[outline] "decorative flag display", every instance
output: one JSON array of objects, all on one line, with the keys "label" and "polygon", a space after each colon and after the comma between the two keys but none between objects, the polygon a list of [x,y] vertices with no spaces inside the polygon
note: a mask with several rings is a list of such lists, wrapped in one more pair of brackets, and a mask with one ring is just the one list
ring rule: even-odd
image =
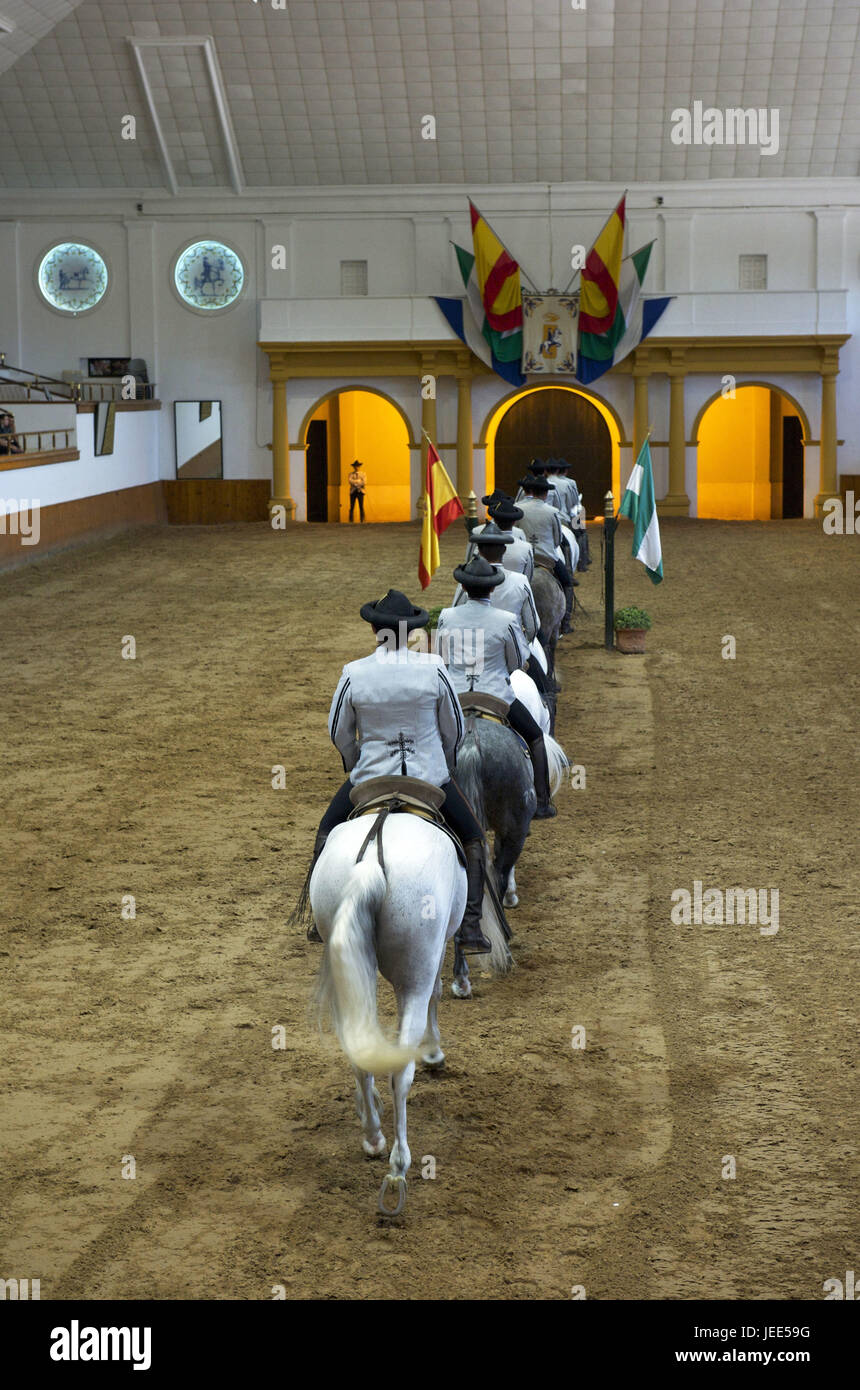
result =
[{"label": "decorative flag display", "polygon": [[593,382],[632,351],[652,330],[670,303],[671,297],[644,299],[641,292],[653,245],[652,241],[622,260],[615,318],[609,330],[600,334],[581,332],[576,376],[584,385]]},{"label": "decorative flag display", "polygon": [[588,254],[581,276],[579,330],[581,339],[587,335],[599,336],[610,331],[615,320],[624,244],[626,193],[607,221]]},{"label": "decorative flag display", "polygon": [[658,519],[656,509],[652,465],[649,439],[646,438],[633,469],[618,514],[628,517],[634,523],[633,557],[643,563],[653,583],[660,583],[663,579],[662,553]]},{"label": "decorative flag display", "polygon": [[428,452],[425,478],[424,507],[418,569],[419,579],[422,589],[427,587],[440,562],[438,538],[456,518],[464,515],[464,511],[448,474],[434,445],[428,441]]},{"label": "decorative flag display", "polygon": [[474,252],[453,243],[466,298],[434,297],[453,333],[483,362],[512,386],[523,386],[530,377],[568,377],[588,386],[626,357],[654,329],[673,296],[644,298],[642,289],[654,242],[627,255],[626,194],[614,209],[587,255],[578,290],[562,293],[521,290],[521,269],[470,199]]},{"label": "decorative flag display", "polygon": [[474,252],[474,265],[469,277],[474,273],[484,316],[482,329],[494,355],[501,361],[519,362],[522,355],[522,334],[523,314],[519,264],[515,261],[474,205],[469,200]]},{"label": "decorative flag display", "polygon": [[519,358],[513,361],[501,361],[493,352],[485,328],[484,312],[474,270],[474,255],[455,245],[459,268],[467,291],[467,299],[435,296],[435,300],[449,325],[457,335],[476,356],[512,386],[522,386],[526,380],[521,371]]},{"label": "decorative flag display", "polygon": [[576,373],[576,349],[579,306],[577,297],[568,295],[539,295],[526,292],[523,296],[523,348],[522,369],[525,374],[547,376],[556,374],[570,376]]}]

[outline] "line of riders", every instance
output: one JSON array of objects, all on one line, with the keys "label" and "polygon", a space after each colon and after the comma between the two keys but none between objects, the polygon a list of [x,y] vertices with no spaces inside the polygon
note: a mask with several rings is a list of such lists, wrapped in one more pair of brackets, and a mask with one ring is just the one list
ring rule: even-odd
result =
[{"label": "line of riders", "polygon": [[[401,774],[418,778],[444,791],[441,815],[462,844],[466,858],[467,902],[457,937],[462,952],[481,954],[492,950],[480,927],[485,880],[484,829],[455,780],[457,752],[465,731],[460,697],[474,691],[495,697],[507,706],[507,721],[528,746],[533,768],[538,820],[556,816],[549,788],[547,755],[541,726],[511,686],[511,673],[525,670],[543,695],[555,687],[533,651],[542,636],[531,584],[535,564],[553,572],[566,597],[566,620],[560,631],[569,632],[576,570],[590,565],[584,510],[576,483],[567,474],[566,460],[532,460],[515,499],[497,490],[482,499],[490,518],[481,526],[472,525],[465,562],[453,571],[457,586],[452,605],[439,614],[434,652],[409,649],[409,633],[428,624],[429,614],[396,589],[360,608],[360,615],[374,629],[376,651],[345,666],[332,701],[328,724],[330,737],[340,753],[347,778],[332,799],[319,824],[303,897],[330,832],[353,814],[352,787],[370,779]],[[562,523],[574,533],[579,553],[573,556],[561,531]],[[309,925],[308,940],[322,942],[314,924]]]}]

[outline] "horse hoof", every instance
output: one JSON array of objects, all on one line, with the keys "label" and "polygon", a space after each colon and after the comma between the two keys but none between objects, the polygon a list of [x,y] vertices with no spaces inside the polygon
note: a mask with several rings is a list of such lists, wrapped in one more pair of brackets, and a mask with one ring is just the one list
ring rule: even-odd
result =
[{"label": "horse hoof", "polygon": [[[378,1210],[383,1217],[397,1217],[402,1213],[405,1206],[407,1193],[407,1185],[405,1176],[398,1176],[387,1173],[382,1182],[378,1198]],[[395,1204],[391,1206],[387,1205],[387,1194],[392,1189],[394,1190]]]},{"label": "horse hoof", "polygon": [[441,1049],[437,1049],[435,1052],[422,1055],[422,1062],[427,1069],[432,1070],[440,1070],[444,1068],[445,1064],[445,1054]]},{"label": "horse hoof", "polygon": [[519,899],[516,894],[506,893],[503,902],[504,908],[516,908],[519,904]]},{"label": "horse hoof", "polygon": [[471,998],[472,993],[471,984],[467,981],[461,983],[456,979],[452,982],[451,991],[454,996],[461,999]]},{"label": "horse hoof", "polygon": [[380,1133],[379,1139],[375,1144],[365,1139],[362,1140],[362,1145],[365,1155],[371,1158],[377,1158],[385,1155],[387,1145],[385,1137]]}]

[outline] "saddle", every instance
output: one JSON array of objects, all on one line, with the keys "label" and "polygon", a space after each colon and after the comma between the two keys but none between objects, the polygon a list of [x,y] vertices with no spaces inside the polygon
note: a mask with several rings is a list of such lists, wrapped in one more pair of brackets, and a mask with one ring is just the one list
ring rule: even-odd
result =
[{"label": "saddle", "polygon": [[518,731],[511,727],[508,716],[509,706],[503,701],[487,693],[478,691],[460,692],[459,699],[465,715],[488,719],[511,729],[519,742],[527,758],[531,756],[526,742]]},{"label": "saddle", "polygon": [[390,775],[370,779],[353,786],[350,792],[350,799],[356,809],[351,814],[350,818],[359,814],[366,814],[380,803],[386,803],[394,799],[402,803],[405,809],[420,809],[430,814],[433,819],[446,798],[444,792],[434,785],[410,776]]},{"label": "saddle", "polygon": [[478,691],[460,692],[458,698],[465,714],[475,714],[487,717],[501,724],[508,725],[508,704],[504,701],[484,692]]},{"label": "saddle", "polygon": [[535,551],[534,556],[534,560],[535,566],[545,569],[554,574],[555,565],[556,561],[539,552]]},{"label": "saddle", "polygon": [[372,814],[375,819],[359,853],[357,863],[361,860],[369,844],[376,839],[379,858],[382,864],[381,829],[389,814],[404,813],[415,815],[435,825],[447,835],[454,845],[462,865],[466,867],[466,859],[462,844],[443,818],[440,809],[445,799],[445,793],[438,787],[417,778],[401,775],[390,775],[369,779],[352,787],[349,795],[355,809],[350,813],[349,820]]}]

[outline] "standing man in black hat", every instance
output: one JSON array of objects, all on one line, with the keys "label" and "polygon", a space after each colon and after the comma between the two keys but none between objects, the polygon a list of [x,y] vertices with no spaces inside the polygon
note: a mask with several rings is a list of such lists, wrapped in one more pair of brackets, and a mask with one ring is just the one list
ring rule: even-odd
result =
[{"label": "standing man in black hat", "polygon": [[[464,952],[483,953],[493,949],[481,930],[485,867],[483,829],[453,778],[457,750],[465,731],[460,703],[439,655],[407,648],[408,632],[428,625],[428,612],[413,605],[403,593],[391,589],[381,600],[361,606],[360,616],[371,625],[379,643],[372,654],[346,665],[334,695],[329,716],[329,735],[341,753],[347,778],[332,800],[319,825],[310,874],[333,828],[346,820],[353,809],[349,794],[353,785],[385,775],[415,776],[445,791],[441,814],[462,842],[467,862],[467,904],[457,938]],[[313,925],[308,931],[309,940],[321,940]]]},{"label": "standing man in black hat", "polygon": [[348,478],[350,490],[349,517],[350,524],[354,521],[354,511],[356,503],[358,503],[361,523],[365,522],[364,506],[367,478],[360,462],[355,460]]},{"label": "standing man in black hat", "polygon": [[437,647],[446,663],[455,689],[463,693],[473,690],[494,696],[508,705],[509,724],[527,743],[532,760],[537,801],[536,819],[555,817],[557,813],[550,796],[548,763],[542,730],[527,709],[515,696],[509,677],[514,670],[526,668],[530,654],[517,617],[509,611],[491,607],[490,592],[504,581],[504,572],[478,555],[465,566],[457,566],[453,575],[468,596],[465,603],[441,610],[436,637]]}]

